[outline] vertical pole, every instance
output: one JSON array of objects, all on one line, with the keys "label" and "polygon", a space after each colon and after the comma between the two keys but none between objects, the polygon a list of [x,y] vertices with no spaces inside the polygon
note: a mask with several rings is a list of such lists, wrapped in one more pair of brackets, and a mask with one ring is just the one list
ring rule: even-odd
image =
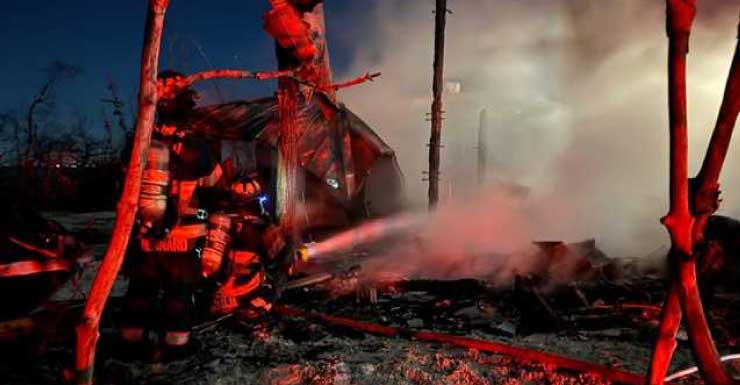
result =
[{"label": "vertical pole", "polygon": [[280,133],[278,149],[278,195],[279,209],[278,213],[281,226],[291,241],[296,242],[300,235],[296,222],[302,181],[300,180],[298,150],[298,141],[300,137],[300,122],[298,121],[297,110],[298,84],[292,79],[280,79],[277,96],[278,102]]},{"label": "vertical pole", "polygon": [[149,3],[141,64],[139,99],[139,108],[135,132],[134,143],[122,194],[117,206],[116,218],[111,239],[90,291],[80,323],[77,327],[76,359],[75,363],[78,384],[92,384],[96,346],[99,335],[99,321],[111,290],[118,274],[126,251],[137,210],[137,203],[140,191],[145,156],[149,148],[154,120],[157,98],[157,86],[156,82],[161,41],[165,13],[170,0],[151,0]]},{"label": "vertical pole", "polygon": [[[688,138],[686,96],[686,57],[688,53],[689,39],[695,11],[692,1],[684,7],[676,7],[674,0],[667,0],[667,32],[669,40],[669,52],[668,67],[669,83],[670,181],[669,196],[670,206],[669,213],[661,220],[670,235],[672,248],[668,256],[671,268],[677,265],[677,259],[688,258],[693,252],[692,232],[693,220],[689,207],[688,154]],[[655,346],[648,375],[648,384],[655,385],[662,383],[676,346],[675,338],[681,319],[681,310],[679,304],[679,284],[671,282],[668,288],[669,292],[665,302],[661,319],[660,334]],[[675,275],[670,280],[679,279]]]},{"label": "vertical pole", "polygon": [[440,147],[442,124],[442,96],[444,76],[444,55],[445,33],[447,8],[446,6],[447,0],[436,0],[435,21],[434,57],[433,68],[433,100],[431,108],[431,132],[429,144],[429,176],[428,205],[430,210],[437,206],[439,198]]},{"label": "vertical pole", "polygon": [[[281,225],[292,241],[300,241],[300,230],[296,223],[303,193],[303,175],[300,166],[298,147],[303,128],[298,108],[298,102],[302,88],[292,79],[283,78],[278,81],[278,101],[280,125],[280,140],[278,148],[276,191],[276,211]],[[311,42],[316,49],[316,53],[310,60],[301,61],[288,49],[276,44],[276,54],[279,68],[296,70],[300,67],[307,72],[303,75],[319,85],[327,85],[332,83],[332,75],[327,45],[323,1],[317,0],[309,7],[302,7],[300,16],[303,22],[307,25]],[[269,0],[273,8],[294,6],[284,0]],[[334,101],[335,95],[333,91],[328,91],[327,96]]]},{"label": "vertical pole", "polygon": [[487,139],[488,121],[487,110],[485,109],[481,109],[479,117],[478,144],[477,149],[477,161],[478,181],[479,185],[484,185],[486,177],[487,155]]}]

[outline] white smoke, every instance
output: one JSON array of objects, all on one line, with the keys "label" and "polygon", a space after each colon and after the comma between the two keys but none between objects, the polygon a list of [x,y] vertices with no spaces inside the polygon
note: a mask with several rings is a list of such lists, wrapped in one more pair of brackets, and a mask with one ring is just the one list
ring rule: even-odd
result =
[{"label": "white smoke", "polygon": [[[447,81],[460,83],[460,93],[446,93],[441,194],[444,200],[462,200],[476,188],[476,153],[479,110],[486,108],[489,116],[488,147],[488,184],[517,184],[530,188],[527,206],[537,209],[521,215],[532,215],[532,238],[575,240],[593,237],[612,256],[642,255],[666,242],[665,231],[657,220],[667,211],[667,119],[665,9],[662,0],[449,0],[445,71]],[[342,91],[341,99],[380,133],[396,151],[405,175],[409,201],[419,208],[426,202],[426,184],[421,179],[426,163],[429,128],[424,115],[429,111],[433,36],[433,1],[424,0],[384,0],[369,2],[362,21],[352,21],[363,30],[352,32],[358,50],[347,75],[379,70],[384,74],[377,82]],[[689,69],[689,99],[692,169],[698,167],[716,117],[735,44],[740,0],[702,0],[691,45]],[[725,211],[740,213],[740,154],[733,143],[723,178]],[[498,215],[479,210],[480,215]]]}]

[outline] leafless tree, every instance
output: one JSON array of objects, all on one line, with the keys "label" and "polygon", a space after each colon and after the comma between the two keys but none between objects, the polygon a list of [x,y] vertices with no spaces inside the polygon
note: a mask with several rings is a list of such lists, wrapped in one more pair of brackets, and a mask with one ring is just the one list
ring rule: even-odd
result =
[{"label": "leafless tree", "polygon": [[46,73],[46,79],[29,106],[26,117],[26,142],[25,157],[30,160],[33,156],[34,146],[36,140],[38,136],[38,128],[35,119],[40,108],[44,108],[48,109],[53,108],[55,99],[55,92],[58,85],[61,81],[75,78],[82,72],[80,68],[64,62],[57,60],[51,63],[42,71]]},{"label": "leafless tree", "polygon": [[[113,79],[109,78],[106,85],[106,89],[108,93],[107,97],[102,99],[103,103],[111,108],[112,110],[111,114],[116,121],[116,123],[122,134],[127,138],[133,135],[133,127],[130,126],[129,121],[134,119],[128,119],[126,112],[125,114],[126,103],[120,98],[117,86]],[[104,123],[108,125],[107,130],[110,126],[110,121],[104,109]]]},{"label": "leafless tree", "polygon": [[21,157],[21,140],[20,138],[21,124],[15,111],[8,111],[0,114],[0,147],[1,145],[0,151],[4,155],[0,159],[0,163],[5,164],[9,162],[7,154],[12,149],[15,154],[15,163],[17,164]]}]

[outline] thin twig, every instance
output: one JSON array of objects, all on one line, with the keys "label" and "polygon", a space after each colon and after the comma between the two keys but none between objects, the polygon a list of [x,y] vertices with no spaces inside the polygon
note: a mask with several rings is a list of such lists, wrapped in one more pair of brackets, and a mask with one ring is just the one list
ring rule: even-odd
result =
[{"label": "thin twig", "polygon": [[382,75],[379,71],[375,73],[367,73],[354,79],[345,82],[319,87],[323,90],[330,90],[334,91],[350,87],[361,84],[367,82],[371,82],[375,80],[373,79]]}]

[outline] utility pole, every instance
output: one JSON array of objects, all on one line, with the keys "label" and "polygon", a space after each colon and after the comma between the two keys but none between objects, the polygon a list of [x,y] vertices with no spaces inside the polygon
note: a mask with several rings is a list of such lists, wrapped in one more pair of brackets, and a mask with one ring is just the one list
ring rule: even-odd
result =
[{"label": "utility pole", "polygon": [[435,21],[434,59],[433,66],[433,102],[431,108],[431,132],[429,144],[429,165],[428,176],[429,184],[428,199],[429,210],[436,208],[439,198],[439,190],[440,156],[442,121],[443,106],[442,105],[442,96],[444,77],[443,75],[445,32],[447,8],[446,6],[447,0],[436,0]]},{"label": "utility pole", "polygon": [[488,128],[487,111],[485,108],[480,111],[479,120],[478,142],[477,151],[477,161],[478,181],[479,185],[483,185],[485,183],[486,175],[487,151],[487,132]]}]

